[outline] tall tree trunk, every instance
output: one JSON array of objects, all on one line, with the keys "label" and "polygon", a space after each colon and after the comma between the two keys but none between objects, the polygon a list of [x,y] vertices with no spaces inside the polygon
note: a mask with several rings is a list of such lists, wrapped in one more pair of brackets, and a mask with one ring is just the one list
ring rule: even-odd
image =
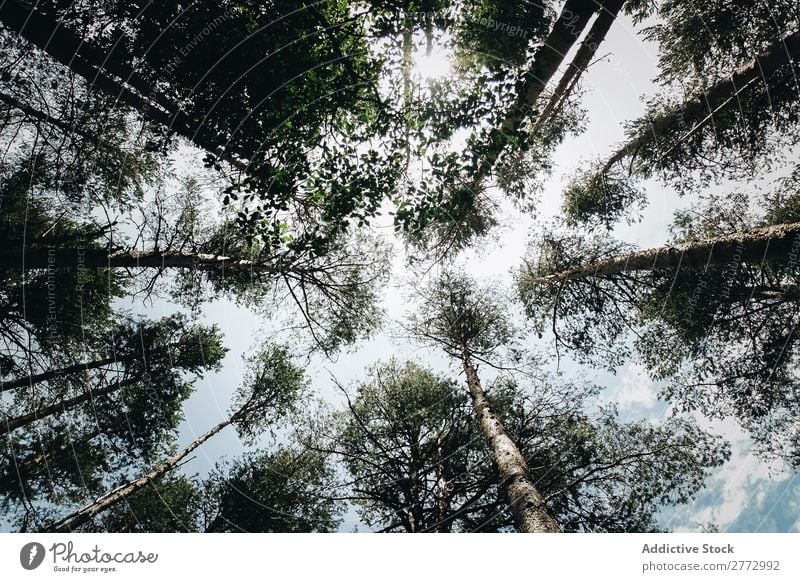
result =
[{"label": "tall tree trunk", "polygon": [[[137,111],[146,119],[182,136],[200,147],[240,169],[246,169],[245,165],[215,144],[202,137],[197,129],[193,129],[188,118],[177,105],[144,80],[129,65],[118,62],[75,35],[49,16],[24,5],[17,0],[0,1],[0,21],[9,29],[43,51],[81,77],[91,86],[97,88],[127,106]],[[118,76],[122,81],[112,78],[109,72]],[[138,90],[133,91],[126,84]]]},{"label": "tall tree trunk", "polygon": [[800,222],[763,227],[715,238],[633,252],[582,265],[549,275],[532,278],[531,283],[539,285],[544,285],[594,277],[602,277],[630,272],[675,269],[682,267],[702,268],[707,265],[718,265],[735,261],[760,263],[765,260],[796,260],[800,251]]},{"label": "tall tree trunk", "polygon": [[71,398],[65,399],[53,404],[36,409],[31,412],[21,416],[7,419],[4,423],[0,423],[0,437],[17,429],[53,415],[70,410],[95,398],[105,396],[113,393],[125,387],[130,386],[137,382],[142,378],[133,378],[131,379],[114,383],[102,389],[90,389],[79,395]]},{"label": "tall tree trunk", "polygon": [[[525,76],[523,88],[514,106],[502,123],[499,129],[501,135],[516,132],[531,111],[535,111],[538,102],[545,88],[557,71],[569,51],[578,39],[598,7],[597,0],[567,0],[556,22],[534,57],[534,61]],[[478,190],[481,182],[487,178],[505,148],[505,141],[501,140],[487,154],[481,164],[479,171],[473,180],[473,189]]]},{"label": "tall tree trunk", "polygon": [[30,249],[19,246],[0,249],[0,270],[20,270],[24,266],[25,270],[39,269],[84,268],[194,268],[199,270],[240,269],[257,272],[275,274],[284,273],[288,270],[265,262],[258,262],[226,256],[209,254],[173,251],[155,252],[123,251],[110,253],[105,249],[89,248],[85,249],[65,248],[46,249],[38,248]]},{"label": "tall tree trunk", "polygon": [[17,0],[5,0],[0,7],[0,21],[14,32],[53,56],[60,62],[69,66],[72,61],[79,60],[86,64],[81,66],[91,66],[93,70],[102,74],[106,71],[116,76],[145,95],[152,98],[168,112],[175,113],[178,109],[177,105],[165,96],[152,90],[151,86],[130,66],[117,60],[115,55],[98,49],[74,33],[50,15],[37,11],[36,7],[30,7]]},{"label": "tall tree trunk", "polygon": [[487,400],[468,350],[464,349],[461,357],[474,410],[479,421],[485,437],[491,448],[514,519],[516,529],[521,532],[541,532],[552,533],[561,532],[560,526],[547,510],[543,497],[528,477],[528,468],[527,463],[515,442],[509,436]]},{"label": "tall tree trunk", "polygon": [[436,483],[435,491],[436,499],[436,509],[434,530],[438,533],[443,533],[448,531],[449,527],[445,520],[449,504],[448,499],[449,495],[445,473],[441,435],[437,436],[437,450]]},{"label": "tall tree trunk", "polygon": [[421,467],[418,434],[411,443],[410,448],[409,475],[408,500],[408,520],[410,527],[410,533],[416,533],[420,531],[424,528],[424,517],[422,509],[420,478],[420,469]]},{"label": "tall tree trunk", "polygon": [[597,175],[606,174],[613,165],[636,153],[641,147],[654,141],[661,136],[670,132],[671,127],[685,119],[692,119],[704,113],[710,114],[692,129],[692,133],[713,119],[711,114],[728,105],[737,105],[736,97],[740,91],[754,83],[765,81],[769,74],[800,56],[800,32],[795,32],[769,46],[766,50],[730,76],[709,87],[702,93],[694,96],[668,113],[650,120],[646,128],[616,151],[606,162]]},{"label": "tall tree trunk", "polygon": [[179,466],[182,460],[205,442],[231,424],[235,420],[236,414],[218,424],[175,455],[140,477],[102,496],[95,501],[42,529],[41,532],[61,532],[66,533],[74,531],[97,515],[117,504]]},{"label": "tall tree trunk", "polygon": [[49,55],[58,62],[64,65],[87,82],[160,124],[170,125],[171,116],[108,75],[104,66],[105,59],[101,58],[96,65],[84,57],[87,53],[92,56],[93,51],[89,45],[73,35],[66,29],[34,9],[23,6],[15,0],[8,0],[0,3],[0,19],[4,26]]},{"label": "tall tree trunk", "polygon": [[600,45],[604,40],[611,27],[615,21],[626,0],[605,0],[592,26],[582,42],[572,61],[559,82],[543,111],[542,111],[532,129],[533,134],[537,133],[542,128],[552,115],[560,109],[561,105],[573,91],[582,74],[586,71],[595,56]]},{"label": "tall tree trunk", "polygon": [[10,390],[28,386],[35,384],[52,380],[87,370],[95,369],[115,363],[129,361],[133,356],[127,357],[110,357],[76,364],[69,366],[63,368],[6,381],[0,381],[0,393]]}]

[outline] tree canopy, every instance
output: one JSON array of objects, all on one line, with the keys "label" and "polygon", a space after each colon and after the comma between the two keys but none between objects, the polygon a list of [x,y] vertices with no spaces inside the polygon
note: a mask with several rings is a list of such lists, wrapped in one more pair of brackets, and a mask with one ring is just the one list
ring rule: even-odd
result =
[{"label": "tree canopy", "polygon": [[[0,500],[2,529],[66,532],[322,532],[362,528],[390,532],[644,532],[664,530],[663,509],[709,502],[703,489],[736,454],[718,433],[746,435],[760,459],[785,472],[800,469],[798,326],[800,231],[799,103],[800,11],[796,2],[588,0],[197,1],[6,0],[0,4]],[[654,405],[639,411],[623,393],[623,378],[633,369],[642,373],[637,396]],[[623,38],[646,45],[652,75],[623,48]],[[199,455],[225,438],[237,441],[224,457]],[[635,86],[639,105],[620,106]]]}]

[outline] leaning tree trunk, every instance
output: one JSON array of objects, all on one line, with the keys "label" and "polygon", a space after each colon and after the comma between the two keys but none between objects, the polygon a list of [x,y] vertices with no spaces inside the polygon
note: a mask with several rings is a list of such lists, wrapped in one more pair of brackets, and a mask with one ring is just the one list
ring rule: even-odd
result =
[{"label": "leaning tree trunk", "polygon": [[483,390],[475,367],[468,351],[464,349],[461,357],[474,409],[485,437],[491,448],[514,519],[516,529],[521,532],[539,532],[552,533],[561,532],[560,526],[547,510],[543,497],[529,478],[527,462],[514,441],[507,433],[501,422],[492,410]]},{"label": "leaning tree trunk", "polygon": [[531,278],[531,283],[538,285],[545,285],[595,277],[604,277],[631,272],[676,269],[682,267],[695,268],[729,263],[737,261],[759,263],[766,260],[796,260],[800,254],[800,222],[763,227],[710,239],[685,243],[673,246],[666,246],[624,254],[579,266],[549,275]]},{"label": "leaning tree trunk", "polygon": [[582,42],[572,61],[559,82],[533,127],[532,133],[536,133],[542,128],[552,115],[560,109],[563,102],[569,97],[581,76],[590,65],[600,45],[604,40],[626,0],[606,0],[600,8],[599,13],[592,26]]},{"label": "leaning tree trunk", "polygon": [[[530,111],[535,111],[536,106],[548,83],[557,72],[568,52],[577,41],[581,33],[598,7],[596,0],[567,0],[556,22],[534,57],[534,61],[525,76],[523,88],[516,103],[498,129],[501,135],[517,132]],[[500,140],[485,156],[477,174],[473,179],[474,189],[478,189],[481,182],[486,179],[505,148],[505,140]]]},{"label": "leaning tree trunk", "polygon": [[[242,170],[247,169],[244,164],[215,144],[204,138],[199,131],[192,127],[187,117],[178,106],[139,76],[129,65],[118,62],[71,32],[50,17],[22,4],[17,0],[5,0],[0,3],[0,23],[41,50],[85,80],[91,87],[95,87],[116,100],[137,111],[146,119],[182,136],[200,147]],[[109,73],[117,75],[121,81],[112,77]]]},{"label": "leaning tree trunk", "polygon": [[[141,93],[153,99],[166,110],[173,113],[178,110],[177,105],[165,96],[152,90],[151,86],[130,66],[117,60],[116,55],[100,50],[69,30],[66,26],[49,15],[38,11],[36,7],[28,7],[18,0],[5,0],[0,6],[0,20],[11,30],[46,52],[63,64],[72,67],[73,61],[81,61],[77,66],[84,68],[85,72],[105,75],[106,71],[118,77]],[[86,78],[90,83],[94,80]]]},{"label": "leaning tree trunk", "polygon": [[[0,474],[0,491],[8,490],[17,485],[24,485],[34,471],[40,470],[41,466],[51,461],[57,455],[73,447],[73,441],[69,440],[58,446],[55,450],[37,454],[20,463],[15,458],[9,465],[5,472]],[[80,440],[88,442],[92,440],[102,433],[98,428],[85,435],[82,435]]]},{"label": "leaning tree trunk", "polygon": [[179,466],[182,460],[202,444],[234,422],[236,414],[215,426],[178,453],[142,476],[102,496],[92,503],[76,511],[62,519],[42,529],[41,532],[58,532],[67,533],[75,530],[99,514],[124,500]]},{"label": "leaning tree trunk", "polygon": [[647,127],[616,151],[606,162],[595,177],[599,177],[609,172],[612,166],[629,156],[634,155],[644,146],[654,141],[682,120],[695,118],[705,113],[709,114],[692,129],[691,134],[713,118],[712,113],[718,111],[722,108],[737,103],[736,96],[744,89],[752,84],[766,79],[766,76],[800,56],[800,32],[796,32],[770,45],[767,49],[729,77],[706,89],[703,93],[694,96],[669,112],[649,121]]},{"label": "leaning tree trunk", "polygon": [[596,0],[567,0],[556,22],[534,58],[534,62],[526,74],[524,87],[514,108],[502,123],[503,130],[515,131],[525,119],[527,113],[535,107],[544,90],[563,62],[567,54],[577,41],[580,35],[587,25],[591,17],[599,9]]},{"label": "leaning tree trunk", "polygon": [[53,249],[39,248],[31,249],[16,246],[0,249],[0,270],[37,270],[71,268],[95,269],[100,268],[193,268],[198,270],[237,269],[263,273],[278,274],[287,272],[287,268],[281,268],[269,262],[254,261],[227,256],[210,254],[173,251],[155,252],[123,251],[110,253],[104,249],[77,249],[65,248]]},{"label": "leaning tree trunk", "polygon": [[90,389],[79,395],[71,398],[65,399],[51,405],[38,408],[31,412],[14,418],[10,418],[0,424],[0,437],[17,429],[53,415],[70,410],[93,399],[114,393],[123,388],[134,384],[142,378],[134,378],[116,383],[101,389]]},{"label": "leaning tree trunk", "polygon": [[133,357],[130,356],[126,357],[111,357],[80,363],[49,371],[24,377],[17,378],[7,381],[0,381],[0,393],[10,390],[24,387],[48,381],[89,370],[95,369],[115,363],[126,362],[130,361]]},{"label": "leaning tree trunk", "polygon": [[[75,37],[64,28],[32,9],[23,7],[15,0],[0,2],[0,20],[6,27],[38,48],[85,80],[91,87],[95,87],[124,104],[138,111],[143,115],[158,124],[170,126],[173,117],[107,74],[102,58],[99,67],[81,55],[93,52],[81,39]],[[77,46],[81,49],[71,50]]]}]

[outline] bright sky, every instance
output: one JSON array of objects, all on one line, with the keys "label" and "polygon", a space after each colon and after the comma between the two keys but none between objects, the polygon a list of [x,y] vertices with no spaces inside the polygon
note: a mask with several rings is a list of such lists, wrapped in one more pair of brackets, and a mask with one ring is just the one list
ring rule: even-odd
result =
[{"label": "bright sky", "polygon": [[[540,220],[558,214],[565,177],[585,162],[607,155],[613,144],[623,139],[624,122],[643,112],[641,97],[655,92],[651,80],[657,70],[655,49],[634,35],[630,21],[619,19],[599,53],[608,57],[595,64],[584,78],[584,104],[588,111],[589,124],[586,133],[563,144],[557,151],[555,172],[547,183],[539,206]],[[800,479],[775,467],[771,468],[749,454],[750,442],[732,423],[710,427],[724,434],[734,443],[734,457],[708,481],[708,487],[692,506],[664,510],[661,525],[680,531],[698,531],[698,525],[714,521],[722,531],[800,531],[800,523],[794,520],[800,513]],[[186,419],[179,434],[181,447],[225,417],[231,395],[243,375],[242,355],[251,351],[259,335],[259,322],[248,312],[222,300],[205,307],[206,322],[219,324],[230,350],[222,371],[198,382],[196,392],[186,404]],[[434,354],[393,336],[393,321],[401,320],[409,308],[399,283],[404,273],[402,258],[393,265],[396,276],[386,295],[387,327],[383,333],[330,363],[317,358],[307,370],[318,396],[335,404],[342,400],[330,379],[332,373],[345,386],[364,377],[367,366],[392,357],[415,360],[441,372],[457,373],[442,354]],[[667,407],[655,398],[659,388],[651,382],[639,364],[633,361],[614,375],[583,370],[564,360],[561,368],[572,374],[584,373],[594,382],[607,387],[602,398],[618,402],[624,419],[663,418]],[[467,264],[472,274],[487,280],[510,282],[510,271],[518,265],[525,249],[532,223],[531,219],[509,211],[501,222],[504,226],[498,245],[489,252],[472,258]],[[673,193],[655,183],[648,185],[649,205],[641,223],[619,228],[614,235],[643,247],[664,244],[674,209],[688,206],[692,200],[678,199]],[[183,471],[204,473],[222,456],[235,457],[243,448],[233,430],[228,429],[207,442]],[[423,78],[448,76],[450,67],[446,57],[434,50],[431,56],[418,58],[417,69]],[[169,305],[158,304],[146,312],[155,318],[174,308]],[[349,512],[341,530],[350,531],[358,524],[357,514]]]}]

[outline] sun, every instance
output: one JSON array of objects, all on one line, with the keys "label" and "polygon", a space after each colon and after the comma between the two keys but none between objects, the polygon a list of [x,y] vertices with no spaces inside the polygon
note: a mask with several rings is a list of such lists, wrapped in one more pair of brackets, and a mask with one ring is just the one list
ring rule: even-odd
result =
[{"label": "sun", "polygon": [[425,80],[440,80],[452,76],[453,72],[452,62],[445,53],[438,51],[431,51],[430,54],[422,50],[419,54],[415,55],[413,70],[414,74]]}]

